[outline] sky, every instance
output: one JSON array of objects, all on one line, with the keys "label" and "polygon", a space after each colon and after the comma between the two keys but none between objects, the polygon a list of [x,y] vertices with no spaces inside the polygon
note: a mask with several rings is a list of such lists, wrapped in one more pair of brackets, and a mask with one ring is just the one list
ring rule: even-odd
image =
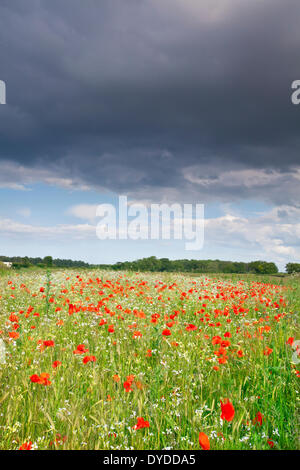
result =
[{"label": "sky", "polygon": [[[297,0],[158,0],[0,0],[0,79],[6,83],[6,105],[0,104],[0,255],[47,256],[85,260],[92,263],[108,263],[154,255],[160,257],[249,261],[257,259],[273,261],[283,270],[286,262],[300,262],[300,107],[291,102],[291,83],[300,78],[300,4]],[[186,251],[184,240],[99,240],[96,235],[95,207],[104,203],[117,204],[119,195],[127,195],[129,203],[205,204],[204,245],[199,251]]]}]

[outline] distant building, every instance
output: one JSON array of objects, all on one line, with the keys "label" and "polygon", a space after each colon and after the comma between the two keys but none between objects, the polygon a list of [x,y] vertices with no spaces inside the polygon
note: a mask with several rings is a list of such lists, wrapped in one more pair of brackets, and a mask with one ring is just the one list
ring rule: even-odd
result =
[{"label": "distant building", "polygon": [[3,264],[9,268],[13,267],[12,266],[12,262],[2,262]]}]

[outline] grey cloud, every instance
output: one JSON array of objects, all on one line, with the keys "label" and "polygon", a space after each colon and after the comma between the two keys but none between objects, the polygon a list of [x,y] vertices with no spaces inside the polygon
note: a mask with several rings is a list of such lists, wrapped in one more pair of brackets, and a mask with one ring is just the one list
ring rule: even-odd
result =
[{"label": "grey cloud", "polygon": [[[272,200],[275,204],[296,203],[299,199],[295,170],[300,164],[300,140],[299,135],[300,107],[291,105],[291,82],[299,77],[300,49],[300,6],[298,0],[273,0],[245,2],[241,0],[204,1],[188,0],[111,1],[47,0],[2,0],[0,8],[1,79],[6,81],[8,105],[0,106],[0,159],[39,174],[42,169],[56,176],[98,189],[104,188],[137,196],[231,200],[250,197]],[[253,187],[241,180],[240,184],[231,185],[222,178],[223,171],[247,171],[261,170],[262,178],[269,172],[275,172],[279,178]],[[213,181],[213,185],[202,185],[186,177],[188,171],[193,168]]]}]

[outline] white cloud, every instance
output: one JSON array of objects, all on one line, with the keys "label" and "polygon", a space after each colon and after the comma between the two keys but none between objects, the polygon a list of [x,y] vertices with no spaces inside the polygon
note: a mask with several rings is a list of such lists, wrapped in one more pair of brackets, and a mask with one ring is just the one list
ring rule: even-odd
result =
[{"label": "white cloud", "polygon": [[205,220],[205,238],[212,244],[221,244],[228,247],[229,251],[234,253],[235,249],[239,248],[244,250],[246,260],[248,255],[254,253],[263,259],[272,259],[280,263],[283,263],[290,259],[300,259],[300,208],[285,206],[280,206],[258,216],[246,218],[233,215],[229,213],[221,217]]},{"label": "white cloud", "polygon": [[0,218],[0,234],[8,236],[20,237],[20,236],[57,239],[63,237],[63,238],[82,239],[95,236],[96,238],[95,226],[88,224],[81,224],[75,225],[61,224],[53,226],[45,226],[26,224],[20,223],[8,218]]},{"label": "white cloud", "polygon": [[72,207],[68,209],[67,214],[72,215],[83,220],[94,221],[96,217],[96,213],[97,205],[84,204],[81,204],[73,206]]}]

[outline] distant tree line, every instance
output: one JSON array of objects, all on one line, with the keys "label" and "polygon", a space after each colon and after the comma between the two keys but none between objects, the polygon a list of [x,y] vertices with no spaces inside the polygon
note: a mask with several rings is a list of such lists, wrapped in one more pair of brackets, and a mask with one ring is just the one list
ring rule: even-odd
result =
[{"label": "distant tree line", "polygon": [[16,268],[28,268],[33,266],[44,267],[59,267],[63,268],[74,267],[90,267],[89,263],[81,261],[76,261],[68,259],[54,259],[50,256],[46,256],[43,258],[38,257],[34,258],[28,257],[17,257],[0,256],[0,262],[12,262],[12,266]]},{"label": "distant tree line", "polygon": [[159,259],[154,256],[149,257],[130,262],[119,262],[111,266],[110,269],[119,270],[141,271],[160,272],[181,272],[204,273],[237,273],[274,274],[278,273],[278,268],[273,262],[257,261],[248,263],[216,260],[192,260],[188,259],[174,260],[170,260],[167,258],[163,258]]},{"label": "distant tree line", "polygon": [[[171,260],[167,258],[157,258],[153,256],[132,261],[120,262],[113,264],[101,264],[95,265],[84,262],[67,259],[53,259],[50,255],[43,258],[17,257],[0,256],[0,262],[7,261],[12,263],[13,267],[18,268],[24,268],[33,266],[44,267],[71,268],[99,268],[109,270],[120,270],[144,272],[180,272],[203,273],[228,273],[245,274],[249,273],[258,274],[274,274],[278,273],[278,269],[275,263],[263,261],[241,262],[214,260],[193,260],[189,259]],[[296,272],[300,272],[300,264],[294,263],[287,263],[286,270],[288,274]]]},{"label": "distant tree line", "polygon": [[288,274],[297,273],[299,273],[300,271],[300,263],[288,263],[286,266],[286,270]]}]

